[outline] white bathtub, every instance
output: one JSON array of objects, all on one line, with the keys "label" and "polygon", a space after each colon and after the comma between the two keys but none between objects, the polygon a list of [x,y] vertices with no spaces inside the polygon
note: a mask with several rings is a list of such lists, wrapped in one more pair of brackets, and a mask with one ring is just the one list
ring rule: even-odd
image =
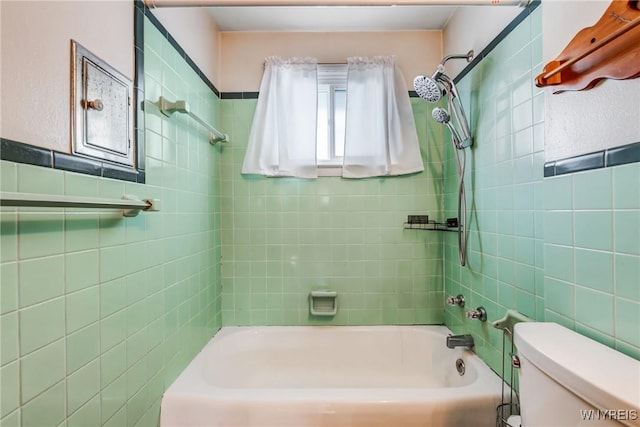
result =
[{"label": "white bathtub", "polygon": [[[501,381],[472,351],[446,348],[445,337],[450,331],[444,326],[376,326],[370,327],[318,326],[311,327],[226,327],[221,329],[163,395],[161,407],[161,427],[194,426],[254,426],[301,427],[305,426],[378,427],[495,426],[496,407],[500,402]],[[460,377],[455,364],[460,357],[466,364],[466,373]]]}]

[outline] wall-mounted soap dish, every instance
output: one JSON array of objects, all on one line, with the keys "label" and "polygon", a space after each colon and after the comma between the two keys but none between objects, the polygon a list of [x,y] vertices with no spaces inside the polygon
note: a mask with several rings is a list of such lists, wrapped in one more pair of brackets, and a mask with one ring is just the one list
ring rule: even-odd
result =
[{"label": "wall-mounted soap dish", "polygon": [[336,315],[338,307],[337,302],[337,291],[312,291],[309,295],[309,302],[310,314],[316,316],[332,316]]}]

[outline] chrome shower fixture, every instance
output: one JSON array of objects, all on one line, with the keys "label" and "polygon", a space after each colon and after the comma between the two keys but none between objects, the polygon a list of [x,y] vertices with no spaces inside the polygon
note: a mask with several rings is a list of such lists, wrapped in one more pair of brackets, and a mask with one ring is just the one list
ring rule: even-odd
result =
[{"label": "chrome shower fixture", "polygon": [[[438,66],[435,72],[431,77],[424,75],[417,76],[414,80],[414,88],[420,97],[429,102],[436,102],[446,93],[446,89],[451,89],[453,83],[445,73],[444,64],[452,59],[465,59],[469,62],[471,62],[474,56],[474,51],[470,50],[467,54],[458,54],[448,55],[444,57]],[[441,84],[445,83],[447,87],[443,88]]]},{"label": "chrome shower fixture", "polygon": [[432,111],[432,116],[436,122],[446,125],[451,133],[452,138],[455,145],[457,149],[461,149],[465,147],[462,146],[462,139],[459,133],[451,123],[451,117],[447,110],[441,107],[435,107]]},{"label": "chrome shower fixture", "polygon": [[441,99],[442,95],[442,89],[436,80],[427,76],[421,75],[414,78],[414,88],[417,94],[422,98],[431,103],[436,102]]},{"label": "chrome shower fixture", "polygon": [[445,72],[444,64],[451,59],[466,59],[467,62],[471,62],[475,54],[471,49],[467,54],[453,55],[448,55],[443,58],[432,76],[419,75],[414,80],[414,89],[419,96],[430,103],[438,102],[442,97],[446,96],[448,109],[441,107],[435,107],[432,111],[432,117],[439,123],[445,125],[449,129],[454,149],[459,178],[458,189],[458,216],[457,226],[459,259],[462,266],[466,265],[466,235],[467,231],[466,216],[466,201],[464,180],[466,160],[466,149],[472,145],[472,139],[468,122],[455,83]]},{"label": "chrome shower fixture", "polygon": [[432,111],[432,116],[438,123],[445,124],[445,125],[450,124],[450,116],[448,112],[443,108],[439,107],[435,107]]},{"label": "chrome shower fixture", "polygon": [[474,56],[474,52],[473,50],[469,50],[466,54],[454,54],[445,56],[442,60],[440,64],[443,67],[445,63],[451,59],[465,59],[469,63],[473,60]]},{"label": "chrome shower fixture", "polygon": [[[414,88],[419,97],[431,103],[438,102],[443,96],[448,95],[447,99],[449,110],[453,116],[453,120],[448,112],[439,107],[432,112],[434,119],[440,123],[446,125],[450,131],[455,144],[458,149],[470,147],[472,143],[468,122],[454,82],[445,72],[444,64],[451,59],[464,59],[468,62],[471,62],[474,56],[474,51],[470,50],[467,54],[460,54],[448,55],[444,57],[431,77],[424,75],[417,76],[414,80]],[[443,111],[449,118],[444,120]]]}]

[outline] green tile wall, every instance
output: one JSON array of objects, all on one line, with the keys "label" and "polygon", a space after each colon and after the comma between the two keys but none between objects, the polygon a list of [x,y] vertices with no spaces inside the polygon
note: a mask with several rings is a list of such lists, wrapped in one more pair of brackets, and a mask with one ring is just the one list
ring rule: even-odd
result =
[{"label": "green tile wall", "polygon": [[[243,176],[240,172],[256,100],[218,100],[152,25],[145,21],[145,98],[187,99],[195,112],[230,134],[231,144],[212,148],[204,131],[186,117],[163,118],[152,105],[146,104],[147,185],[140,185],[0,161],[1,190],[117,198],[126,193],[162,199],[162,211],[125,219],[108,212],[44,209],[0,210],[0,387],[0,423],[4,426],[156,426],[161,394],[221,325],[387,324],[446,323],[455,333],[474,333],[477,352],[498,372],[501,368],[501,334],[487,325],[465,319],[463,310],[443,306],[444,295],[465,294],[469,307],[486,306],[491,322],[512,307],[537,320],[556,321],[640,360],[640,245],[640,186],[640,163],[543,179],[544,143],[544,97],[532,84],[534,73],[541,68],[541,19],[539,7],[460,83],[476,139],[468,158],[466,176],[469,211],[468,266],[459,267],[455,234],[402,229],[407,214],[429,214],[439,220],[456,215],[456,166],[442,127],[430,120],[431,105],[412,99],[426,172],[406,177],[347,180],[335,177],[306,180]],[[330,320],[308,316],[308,293],[316,288],[339,291],[339,314]]]},{"label": "green tile wall", "polygon": [[[133,184],[22,164],[0,161],[1,190],[114,198],[127,194],[161,199],[161,212],[145,213],[130,219],[108,211],[2,208],[0,215],[0,275],[2,281],[0,300],[1,349],[0,356],[0,425],[5,426],[157,426],[161,394],[221,325],[220,232],[220,151],[209,144],[206,133],[194,122],[183,117],[163,118],[152,105],[146,104],[147,185]],[[187,100],[197,114],[216,124],[220,102],[150,22],[145,22],[145,59],[146,99],[154,101],[160,96]]]},{"label": "green tile wall", "polygon": [[[243,176],[241,170],[256,100],[221,100],[221,125],[231,136],[232,142],[222,155],[222,189],[223,325],[390,324],[441,324],[443,320],[443,294],[442,233],[402,229],[408,214],[430,214],[432,218],[442,220],[442,148],[435,142],[442,139],[442,129],[432,124],[429,107],[420,100],[412,100],[426,171],[411,176],[354,180],[331,177],[323,177],[313,180]],[[317,289],[329,289],[338,291],[338,314],[333,318],[326,319],[309,316],[308,293]]]},{"label": "green tile wall", "polygon": [[[476,339],[476,351],[496,372],[501,372],[502,334],[490,326],[490,322],[503,316],[507,309],[516,309],[535,320],[558,322],[640,360],[638,324],[640,313],[640,249],[637,237],[640,233],[640,167],[639,163],[543,179],[544,145],[544,93],[533,85],[533,77],[542,69],[541,8],[537,8],[475,68],[459,84],[473,129],[475,144],[468,156],[466,176],[469,231],[467,267],[461,267],[458,262],[457,241],[454,235],[446,235],[444,253],[445,293],[449,295],[464,294],[470,307],[485,306],[490,321],[485,324],[465,318],[463,309],[446,306],[445,323],[456,333],[472,333]],[[445,214],[455,217],[457,206],[457,173],[451,148],[447,146],[445,152]]]},{"label": "green tile wall", "polygon": [[563,305],[549,303],[545,308],[545,318],[565,325],[640,360],[640,333],[638,329],[640,314],[640,245],[637,238],[640,234],[640,163],[625,165],[544,179],[545,195],[554,192],[556,188],[570,188],[573,196],[561,202],[553,198],[545,198],[545,215],[555,217],[562,215],[570,231],[562,240],[545,241],[545,251],[556,255],[546,257],[545,262],[549,272],[545,278],[544,293],[551,292],[554,286],[561,286],[571,291],[572,303]]}]

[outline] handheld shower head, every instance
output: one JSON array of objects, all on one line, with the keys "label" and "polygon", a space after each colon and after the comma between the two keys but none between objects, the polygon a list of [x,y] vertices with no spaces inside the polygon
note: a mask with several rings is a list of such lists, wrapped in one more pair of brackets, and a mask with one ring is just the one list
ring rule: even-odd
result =
[{"label": "handheld shower head", "polygon": [[422,75],[419,75],[414,80],[414,88],[417,94],[422,98],[428,102],[433,103],[439,101],[443,95],[442,90],[437,82],[434,78]]},{"label": "handheld shower head", "polygon": [[462,145],[462,139],[459,133],[451,123],[451,117],[448,111],[441,107],[435,107],[432,111],[432,116],[435,121],[446,126],[449,130],[452,136],[453,141],[455,146],[459,149],[463,148]]},{"label": "handheld shower head", "polygon": [[438,123],[446,125],[450,123],[451,116],[450,115],[446,109],[439,107],[435,107],[432,111],[432,116]]}]

